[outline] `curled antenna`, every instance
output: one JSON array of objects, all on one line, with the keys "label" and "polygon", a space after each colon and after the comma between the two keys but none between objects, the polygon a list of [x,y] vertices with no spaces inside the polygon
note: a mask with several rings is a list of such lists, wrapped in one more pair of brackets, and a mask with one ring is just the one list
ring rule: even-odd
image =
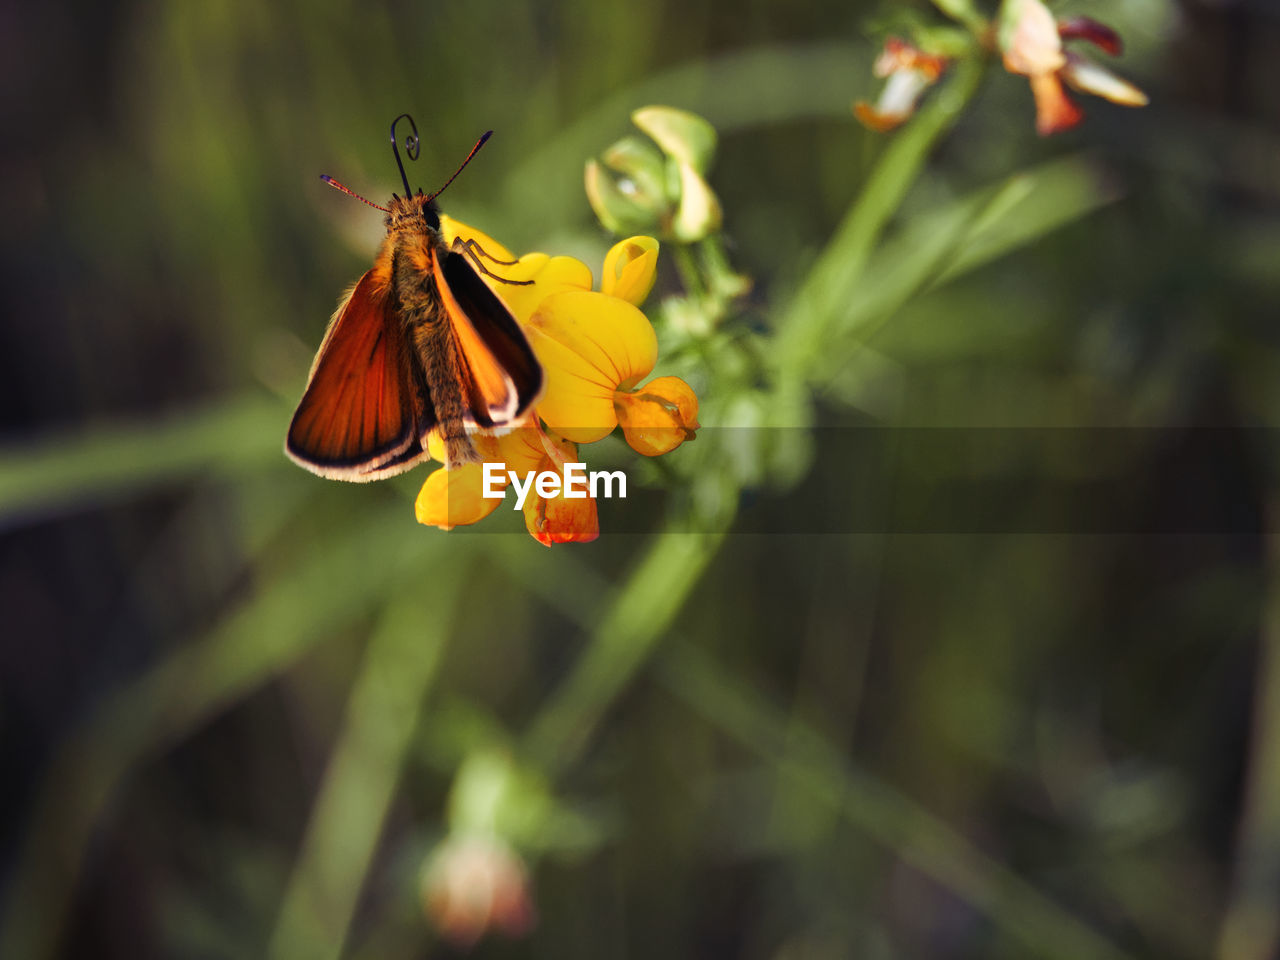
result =
[{"label": "curled antenna", "polygon": [[398,141],[396,135],[396,127],[400,120],[406,119],[413,131],[405,138],[404,145],[410,160],[416,160],[420,152],[420,141],[416,125],[412,117],[407,113],[403,113],[393,120],[390,131],[390,137],[395,157],[404,186],[406,198],[412,196],[412,190],[409,185],[403,164],[400,157]]}]

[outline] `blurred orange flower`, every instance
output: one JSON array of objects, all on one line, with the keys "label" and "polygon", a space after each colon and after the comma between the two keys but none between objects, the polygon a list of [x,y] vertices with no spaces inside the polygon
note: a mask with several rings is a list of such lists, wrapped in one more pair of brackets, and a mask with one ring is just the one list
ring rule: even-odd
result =
[{"label": "blurred orange flower", "polygon": [[868,128],[878,132],[888,132],[904,122],[915,112],[919,99],[927,89],[938,81],[947,66],[947,58],[927,54],[899,38],[889,37],[873,68],[876,76],[886,80],[876,105],[861,100],[854,105],[855,116]]},{"label": "blurred orange flower", "polygon": [[1113,30],[1087,17],[1077,17],[1056,21],[1041,0],[1013,0],[1001,31],[1001,44],[1006,70],[1029,78],[1036,106],[1036,128],[1042,136],[1069,129],[1080,122],[1084,113],[1067,94],[1063,83],[1079,91],[1095,95],[1125,106],[1145,106],[1149,100],[1141,90],[1094,62],[1064,49],[1063,40],[1085,39],[1110,55],[1120,55],[1123,47],[1121,39]]}]

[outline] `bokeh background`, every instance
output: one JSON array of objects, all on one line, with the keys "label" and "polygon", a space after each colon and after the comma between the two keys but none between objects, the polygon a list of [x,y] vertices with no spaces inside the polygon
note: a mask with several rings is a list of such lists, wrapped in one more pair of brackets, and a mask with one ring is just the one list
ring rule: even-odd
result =
[{"label": "bokeh background", "polygon": [[[839,360],[804,418],[742,418],[767,392],[716,398],[717,371],[679,368],[703,393],[705,434],[650,473],[618,444],[611,455],[649,485],[638,507],[602,503],[599,541],[544,550],[505,515],[450,535],[415,524],[411,503],[426,470],[365,488],[317,480],[283,458],[280,442],[335,297],[372,262],[380,216],[322,186],[327,172],[378,201],[399,185],[385,139],[389,119],[410,110],[425,135],[414,181],[440,183],[483,129],[498,133],[444,199],[446,210],[517,249],[569,253],[597,266],[609,242],[581,190],[582,163],[627,131],[629,110],[658,102],[701,112],[722,135],[713,174],[733,266],[755,282],[725,327],[763,345],[889,142],[854,123],[850,102],[875,93],[871,65],[886,23],[937,16],[929,4],[739,0],[259,4],[54,1],[3,5],[3,324],[0,328],[0,877],[5,957],[428,957],[458,952],[425,914],[420,878],[441,843],[480,822],[524,861],[537,924],[521,937],[484,936],[474,956],[835,958],[1140,957],[1262,960],[1275,955],[1280,894],[1280,658],[1273,424],[1280,404],[1280,12],[1265,0],[1119,0],[1058,5],[1114,24],[1129,42],[1118,68],[1152,95],[1142,112],[1086,100],[1087,122],[1052,140],[1035,137],[1027,82],[994,66],[956,128],[942,140],[873,256],[865,330]],[[775,458],[767,471],[739,470],[742,507],[727,534],[680,533],[684,460],[728,448]],[[902,296],[879,288],[939,222],[993,195],[992,227]],[[1125,480],[1063,514],[1033,494],[1090,479],[1102,459]],[[850,440],[893,426],[914,454],[894,460],[883,443]],[[679,285],[665,260],[650,312]],[[1021,463],[1021,486],[999,480],[1007,452]],[[721,435],[754,426],[764,441],[726,445]],[[888,520],[865,491],[901,495]]]}]

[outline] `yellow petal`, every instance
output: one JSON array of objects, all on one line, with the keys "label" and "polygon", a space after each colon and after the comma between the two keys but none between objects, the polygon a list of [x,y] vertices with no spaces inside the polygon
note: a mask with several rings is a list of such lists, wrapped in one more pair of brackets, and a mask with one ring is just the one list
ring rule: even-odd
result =
[{"label": "yellow petal", "polygon": [[482,466],[478,463],[467,463],[451,470],[439,469],[430,474],[424,483],[415,502],[415,511],[418,522],[448,530],[455,526],[475,523],[494,511],[503,500],[482,497]]},{"label": "yellow petal", "polygon": [[593,442],[607,435],[617,424],[612,395],[619,387],[628,388],[650,373],[657,357],[657,340],[652,325],[640,310],[627,301],[588,291],[571,291],[551,295],[539,305],[526,328],[532,346],[546,373],[546,390],[536,412],[561,436],[580,443]]},{"label": "yellow petal", "polygon": [[634,393],[620,392],[615,397],[617,416],[627,442],[638,452],[647,456],[657,456],[673,450],[686,440],[693,439],[699,425],[697,421],[698,403],[696,395],[686,382],[677,377],[664,377],[656,379]]},{"label": "yellow petal", "polygon": [[571,257],[563,256],[550,257],[542,253],[531,253],[520,258],[514,266],[490,265],[491,272],[497,277],[485,277],[486,282],[505,302],[519,321],[525,323],[541,301],[551,294],[571,290],[589,290],[592,284],[591,271],[585,264]]},{"label": "yellow petal", "polygon": [[547,458],[547,452],[543,440],[543,431],[537,425],[518,428],[493,439],[495,453],[494,460],[501,462],[506,470],[514,471],[522,477],[529,472],[544,469],[544,462]]},{"label": "yellow petal", "polygon": [[428,434],[427,450],[428,454],[431,458],[443,463],[447,462],[447,452],[446,445],[437,427],[430,430]]},{"label": "yellow petal", "polygon": [[634,236],[615,244],[607,254],[604,262],[601,293],[628,301],[637,306],[641,305],[652,289],[656,276],[656,268],[659,246],[657,239],[646,236]]},{"label": "yellow petal", "polygon": [[686,243],[698,240],[719,229],[722,221],[722,211],[718,198],[700,174],[690,164],[678,163],[681,188],[680,202],[673,224],[673,232],[678,239]]}]

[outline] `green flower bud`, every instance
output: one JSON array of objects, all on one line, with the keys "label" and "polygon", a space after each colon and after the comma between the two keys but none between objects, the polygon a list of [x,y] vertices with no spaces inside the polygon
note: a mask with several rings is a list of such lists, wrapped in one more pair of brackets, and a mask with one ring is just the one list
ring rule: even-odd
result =
[{"label": "green flower bud", "polygon": [[653,209],[648,197],[640,197],[637,182],[627,177],[616,178],[596,159],[587,160],[584,173],[584,185],[590,205],[603,226],[612,233],[622,236],[633,234],[659,232],[659,227],[666,217]]},{"label": "green flower bud", "polygon": [[599,159],[586,162],[585,187],[592,207],[603,226],[617,235],[645,233],[690,244],[719,230],[723,218],[719,201],[704,178],[713,157],[716,144],[715,129],[701,117],[675,108],[654,106],[636,110],[631,117],[637,126],[651,137],[654,143],[635,137],[626,137],[609,147]]},{"label": "green flower bud", "polygon": [[633,123],[652,138],[666,154],[691,167],[701,175],[708,171],[715,151],[717,138],[714,127],[706,120],[689,112],[665,106],[651,106],[635,110],[632,115]]}]

